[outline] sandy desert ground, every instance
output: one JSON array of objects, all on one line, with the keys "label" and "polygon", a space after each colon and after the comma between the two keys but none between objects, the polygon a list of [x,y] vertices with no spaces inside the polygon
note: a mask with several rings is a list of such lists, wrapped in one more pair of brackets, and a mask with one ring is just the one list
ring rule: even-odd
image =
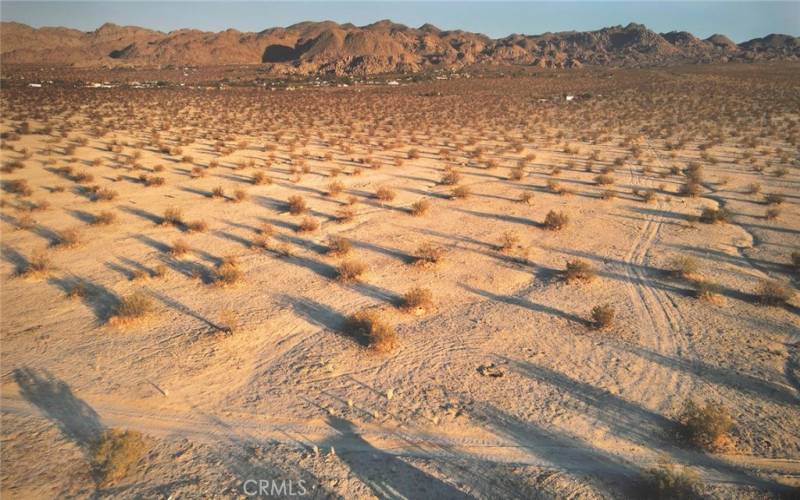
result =
[{"label": "sandy desert ground", "polygon": [[[244,497],[246,480],[300,481],[311,498],[614,498],[658,495],[651,470],[674,464],[676,477],[692,478],[695,493],[717,498],[762,498],[796,494],[800,481],[800,300],[797,295],[800,242],[800,65],[782,64],[657,69],[554,71],[523,77],[465,79],[387,86],[282,90],[251,88],[84,89],[65,85],[0,90],[2,109],[2,486],[4,498],[102,497],[147,498]],[[141,432],[140,452],[118,478],[97,477],[97,444],[110,428]],[[720,405],[733,423],[703,448],[687,439],[686,404]],[[350,316],[367,310],[379,337],[366,335]],[[591,312],[603,304],[616,313],[603,329]]]}]

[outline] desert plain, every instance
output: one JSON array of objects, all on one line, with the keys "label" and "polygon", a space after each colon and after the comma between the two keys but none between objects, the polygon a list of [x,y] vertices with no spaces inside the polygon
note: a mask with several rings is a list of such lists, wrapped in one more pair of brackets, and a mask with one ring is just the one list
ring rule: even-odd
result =
[{"label": "desert plain", "polygon": [[10,84],[0,90],[2,153],[2,344],[2,489],[5,498],[101,497],[148,498],[246,497],[259,480],[285,482],[268,496],[290,496],[290,487],[312,498],[651,498],[687,494],[718,498],[775,498],[796,495],[800,484],[800,221],[800,65],[786,62],[633,69],[593,68],[447,78],[373,85],[276,87],[190,84],[137,89],[128,84],[89,89],[66,78],[38,87]]}]

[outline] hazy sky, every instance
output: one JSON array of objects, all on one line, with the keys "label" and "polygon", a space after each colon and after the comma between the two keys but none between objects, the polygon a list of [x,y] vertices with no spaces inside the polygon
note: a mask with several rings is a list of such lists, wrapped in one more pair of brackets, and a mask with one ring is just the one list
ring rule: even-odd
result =
[{"label": "hazy sky", "polygon": [[329,1],[307,2],[204,2],[182,1],[163,2],[147,1],[128,2],[124,1],[80,2],[0,1],[0,17],[5,21],[18,21],[34,26],[65,26],[87,31],[94,30],[105,22],[135,25],[163,31],[187,28],[215,31],[232,28],[244,31],[257,31],[276,26],[285,26],[305,20],[330,20],[364,25],[385,18],[414,27],[429,22],[443,29],[460,29],[485,33],[493,37],[501,37],[512,33],[539,34],[547,31],[588,30],[632,22],[642,23],[659,32],[685,30],[703,38],[715,33],[724,33],[737,42],[772,33],[800,34],[800,1],[784,2],[758,1],[646,1],[624,2],[584,1],[517,2],[497,1],[452,1],[430,2],[399,1],[387,2],[351,2]]}]

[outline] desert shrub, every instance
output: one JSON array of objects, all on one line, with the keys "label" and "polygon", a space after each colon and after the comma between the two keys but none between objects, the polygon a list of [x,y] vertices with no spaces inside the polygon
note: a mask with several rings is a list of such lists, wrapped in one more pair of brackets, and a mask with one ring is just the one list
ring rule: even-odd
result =
[{"label": "desert shrub", "polygon": [[33,191],[26,179],[14,179],[14,180],[3,181],[3,189],[8,192],[14,194],[25,197],[32,195]]},{"label": "desert shrub", "polygon": [[316,231],[319,227],[319,222],[315,219],[311,217],[305,217],[301,222],[297,230],[299,232],[311,232]]},{"label": "desert shrub", "polygon": [[164,177],[158,176],[145,175],[145,176],[140,177],[145,186],[150,187],[156,187],[164,185],[166,181]]},{"label": "desert shrub", "polygon": [[601,199],[606,200],[610,200],[615,198],[616,196],[616,192],[612,190],[605,190],[600,194]]},{"label": "desert shrub", "polygon": [[419,200],[415,202],[411,205],[411,209],[410,213],[414,216],[418,217],[423,215],[429,210],[430,206],[430,202],[424,199],[423,200]]},{"label": "desert shrub", "polygon": [[723,208],[719,208],[717,209],[709,207],[705,207],[702,212],[699,219],[702,222],[710,224],[721,223],[725,223],[729,221],[730,217],[730,213],[727,209]]},{"label": "desert shrub", "polygon": [[452,193],[452,197],[458,199],[465,199],[469,197],[471,193],[470,187],[466,186],[459,186],[454,189]]},{"label": "desert shrub", "polygon": [[691,282],[694,288],[694,296],[698,299],[710,302],[717,302],[721,292],[720,286],[715,283],[702,279],[696,279]]},{"label": "desert shrub", "polygon": [[652,203],[656,198],[656,192],[652,190],[646,190],[645,192],[641,194],[641,196],[644,202],[648,203]]},{"label": "desert shrub", "polygon": [[252,178],[252,183],[255,185],[261,185],[268,184],[271,182],[264,172],[255,172]]},{"label": "desert shrub", "polygon": [[76,246],[81,243],[81,236],[78,230],[74,228],[71,228],[60,231],[56,233],[56,239],[53,245],[63,248],[71,248]]},{"label": "desert shrub", "polygon": [[596,273],[593,267],[586,261],[575,259],[567,262],[565,270],[563,274],[565,281],[569,284],[580,282],[588,282],[593,281],[596,277]]},{"label": "desert shrub", "polygon": [[644,471],[642,479],[642,485],[644,489],[642,497],[657,500],[692,500],[700,498],[701,483],[698,475],[692,471],[667,462]]},{"label": "desert shrub", "polygon": [[443,260],[445,252],[443,248],[439,247],[432,243],[423,243],[417,250],[415,254],[415,260],[418,265],[430,265],[438,263]]},{"label": "desert shrub", "polygon": [[336,218],[337,222],[342,223],[350,222],[355,219],[356,214],[355,210],[351,207],[347,206],[339,209],[337,212]]},{"label": "desert shrub", "polygon": [[546,189],[550,192],[556,194],[562,195],[565,191],[561,184],[556,181],[552,180],[548,180],[547,182]]},{"label": "desert shrub", "polygon": [[781,214],[782,212],[780,208],[776,207],[769,207],[765,212],[765,219],[770,220],[777,220]]},{"label": "desert shrub", "polygon": [[562,212],[557,212],[551,209],[548,213],[545,218],[544,225],[545,228],[551,230],[560,230],[567,226],[569,219],[568,215]]},{"label": "desert shrub", "polygon": [[337,268],[337,279],[342,282],[347,283],[356,282],[360,280],[363,275],[367,270],[367,267],[364,263],[352,260],[348,260],[341,263]]},{"label": "desert shrub", "polygon": [[163,218],[163,224],[167,225],[180,226],[183,224],[183,220],[182,211],[178,208],[174,207],[170,207],[165,210]]},{"label": "desert shrub", "polygon": [[235,311],[228,309],[223,309],[219,315],[219,326],[224,333],[231,335],[237,332],[239,328],[240,324],[238,315]]},{"label": "desert shrub", "polygon": [[460,173],[456,170],[450,167],[445,170],[440,181],[440,184],[447,185],[454,185],[459,183],[461,178]]},{"label": "desert shrub", "polygon": [[746,188],[744,193],[751,194],[751,195],[760,193],[762,188],[760,183],[750,183]]},{"label": "desert shrub", "polygon": [[791,264],[795,269],[800,271],[800,251],[794,251],[796,252],[792,252],[791,257],[790,255],[791,260]]},{"label": "desert shrub", "polygon": [[222,186],[218,186],[214,188],[213,189],[211,194],[212,198],[224,198],[226,197],[224,189]]},{"label": "desert shrub", "polygon": [[89,183],[94,181],[94,176],[88,172],[82,171],[77,173],[76,173],[73,179],[76,183],[82,184]]},{"label": "desert shrub", "polygon": [[594,179],[595,183],[599,185],[610,185],[614,183],[614,179],[612,175],[603,174],[596,176]]},{"label": "desert shrub", "polygon": [[700,183],[695,181],[690,180],[680,186],[679,193],[686,196],[695,197],[699,196],[701,189]]},{"label": "desert shrub", "polygon": [[234,202],[241,202],[246,200],[247,198],[247,192],[241,189],[238,189],[234,191],[234,199],[233,197]]},{"label": "desert shrub", "polygon": [[25,268],[19,271],[22,276],[29,277],[38,276],[47,274],[51,268],[51,264],[50,257],[43,251],[38,251],[31,256],[25,263]]},{"label": "desert shrub", "polygon": [[92,460],[93,469],[101,485],[109,485],[123,479],[133,472],[146,451],[146,443],[141,433],[137,431],[114,429],[109,429],[103,433],[95,445]]},{"label": "desert shrub", "polygon": [[784,196],[781,195],[776,193],[772,193],[765,196],[765,203],[769,205],[777,205],[782,204],[785,200]]},{"label": "desert shrub", "polygon": [[519,167],[519,166],[512,169],[509,176],[510,180],[517,181],[522,180],[525,174],[525,170],[524,167]]},{"label": "desert shrub", "polygon": [[239,283],[243,277],[243,274],[234,258],[230,257],[226,258],[216,267],[214,275],[214,282],[220,286],[230,286]]},{"label": "desert shrub", "polygon": [[677,278],[686,279],[691,279],[696,276],[699,270],[699,262],[694,258],[690,256],[678,255],[669,260],[669,268],[670,274]]},{"label": "desert shrub", "polygon": [[433,296],[430,289],[417,287],[410,290],[403,295],[401,302],[402,309],[407,312],[427,312],[433,310]]},{"label": "desert shrub", "polygon": [[190,252],[191,248],[189,244],[185,241],[179,239],[174,242],[170,250],[170,254],[174,257],[180,257]]},{"label": "desert shrub", "polygon": [[330,236],[328,244],[328,254],[334,256],[342,256],[347,254],[351,251],[352,247],[352,243],[347,239],[343,237],[339,236]]},{"label": "desert shrub", "polygon": [[187,229],[191,232],[206,232],[208,228],[208,224],[204,221],[198,220],[196,221],[192,221],[187,224]]},{"label": "desert shrub", "polygon": [[378,352],[387,352],[393,349],[397,343],[397,335],[394,327],[383,319],[380,312],[376,310],[362,310],[350,316],[347,321],[347,328],[353,335],[362,340],[372,349]]},{"label": "desert shrub", "polygon": [[381,201],[392,201],[396,197],[396,193],[388,187],[380,187],[376,192],[376,198]]},{"label": "desert shrub", "polygon": [[717,451],[726,447],[730,439],[729,435],[733,422],[727,409],[720,404],[708,401],[703,406],[690,400],[686,404],[678,420],[682,427],[682,432],[687,441],[697,447],[710,451]]},{"label": "desert shrub", "polygon": [[344,184],[339,181],[334,181],[329,184],[327,194],[330,196],[335,197],[342,193],[344,189]]},{"label": "desert shrub", "polygon": [[250,244],[251,248],[255,249],[259,249],[266,250],[269,248],[269,237],[263,234],[257,234],[253,239]]},{"label": "desert shrub", "polygon": [[516,232],[512,231],[507,231],[502,234],[498,248],[498,250],[502,252],[509,252],[514,249],[519,245],[520,240],[519,236]]},{"label": "desert shrub", "polygon": [[206,177],[207,173],[205,169],[199,166],[195,166],[197,167],[193,167],[190,173],[190,177],[193,178],[201,178]]},{"label": "desert shrub", "polygon": [[153,300],[142,292],[135,292],[120,299],[115,308],[112,316],[110,317],[109,322],[114,325],[124,325],[132,323],[145,317],[154,311]]},{"label": "desert shrub", "polygon": [[794,295],[794,290],[790,285],[779,280],[767,279],[762,279],[759,283],[757,293],[760,304],[771,306],[781,306],[787,303]]},{"label": "desert shrub", "polygon": [[524,203],[529,205],[533,203],[534,196],[533,193],[529,192],[524,192],[520,195],[519,202]]},{"label": "desert shrub", "polygon": [[95,215],[91,222],[92,225],[109,225],[113,223],[116,219],[116,214],[112,212],[108,211],[103,211],[96,215]]},{"label": "desert shrub", "polygon": [[306,202],[304,198],[298,195],[293,195],[288,198],[288,206],[289,212],[293,215],[299,215],[303,213],[307,210]]},{"label": "desert shrub", "polygon": [[115,191],[107,188],[103,188],[94,192],[92,196],[92,201],[111,201],[115,199],[119,194]]},{"label": "desert shrub", "polygon": [[610,304],[602,304],[594,307],[591,312],[592,324],[593,327],[598,330],[604,330],[608,329],[613,325],[615,317],[615,309]]}]

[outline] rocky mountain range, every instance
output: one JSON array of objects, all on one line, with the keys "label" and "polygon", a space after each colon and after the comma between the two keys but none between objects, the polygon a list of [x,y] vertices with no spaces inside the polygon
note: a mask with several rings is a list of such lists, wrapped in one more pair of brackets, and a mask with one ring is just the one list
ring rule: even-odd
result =
[{"label": "rocky mountain range", "polygon": [[277,75],[311,75],[315,74],[362,75],[385,73],[410,73],[433,69],[456,69],[475,64],[525,65],[552,68],[568,68],[586,65],[627,66],[652,66],[687,63],[800,59],[800,38],[787,35],[774,34],[737,44],[725,36],[717,34],[702,40],[687,32],[657,33],[639,24],[609,27],[594,31],[548,33],[537,35],[515,35],[494,39],[482,34],[458,30],[445,31],[429,24],[413,28],[385,20],[361,27],[327,21],[301,23],[286,27],[271,28],[257,33],[228,30],[216,33],[185,29],[165,33],[138,27],[105,24],[91,33],[65,28],[35,28],[15,22],[0,22],[0,61],[5,64],[69,65],[79,67],[149,67],[156,66],[261,65],[265,72]]}]

